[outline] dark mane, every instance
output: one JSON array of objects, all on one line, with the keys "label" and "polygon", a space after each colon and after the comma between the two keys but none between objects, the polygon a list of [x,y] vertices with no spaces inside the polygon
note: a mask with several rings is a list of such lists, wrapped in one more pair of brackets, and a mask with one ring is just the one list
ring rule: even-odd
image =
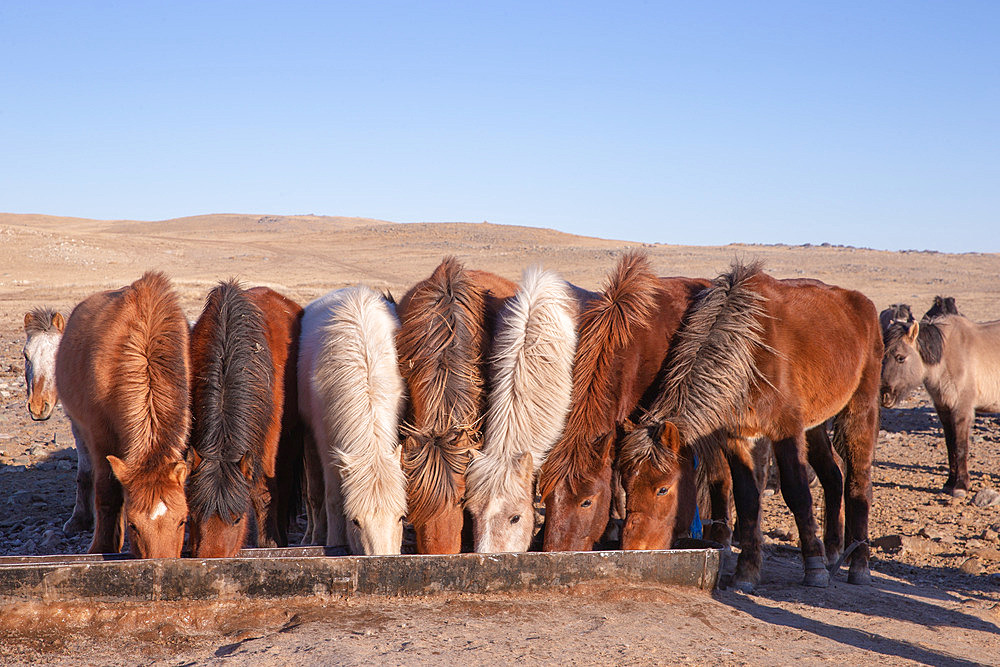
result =
[{"label": "dark mane", "polygon": [[192,402],[194,419],[191,436],[191,446],[202,460],[189,477],[188,486],[189,505],[192,513],[201,518],[217,515],[226,520],[242,517],[249,509],[251,485],[240,465],[246,454],[252,480],[260,474],[264,439],[272,418],[273,365],[262,312],[248,298],[235,279],[218,284],[208,295],[205,308],[192,333]]},{"label": "dark mane", "polygon": [[573,489],[578,482],[594,476],[601,464],[602,458],[616,435],[614,404],[617,356],[633,341],[635,329],[646,326],[655,310],[660,284],[644,254],[633,252],[623,255],[606,282],[604,292],[585,309],[580,318],[577,348],[574,361],[571,409],[563,434],[552,448],[540,471],[539,488],[543,497],[549,494],[562,479],[567,479]]},{"label": "dark mane", "polygon": [[[943,355],[944,338],[939,324],[935,321],[922,321],[919,325],[916,346],[924,364],[934,366],[941,362]],[[909,331],[909,325],[901,323],[895,323],[885,332],[885,348],[886,348],[903,338]]]},{"label": "dark mane", "polygon": [[479,420],[484,408],[484,379],[482,374],[485,296],[456,258],[448,257],[438,266],[430,277],[414,286],[402,300],[399,315],[401,323],[396,339],[400,368],[411,394],[412,420],[405,435],[403,464],[408,477],[408,503],[413,523],[425,523],[447,505],[458,501],[459,482],[468,464],[470,450],[479,447]]},{"label": "dark mane", "polygon": [[618,461],[622,469],[632,469],[647,460],[664,473],[672,469],[673,457],[660,448],[659,435],[663,421],[669,420],[677,426],[683,440],[696,445],[719,430],[732,426],[748,399],[750,390],[760,380],[753,356],[762,345],[762,327],[759,320],[763,313],[763,298],[748,283],[762,271],[760,263],[745,265],[736,263],[729,272],[716,278],[713,285],[702,292],[690,308],[672,343],[665,365],[666,371],[659,393],[639,425],[622,440]]},{"label": "dark mane", "polygon": [[928,322],[943,315],[960,315],[956,305],[954,297],[949,297],[935,296],[932,306],[924,315],[921,320],[921,323]]},{"label": "dark mane", "polygon": [[35,307],[30,311],[25,319],[25,331],[28,336],[46,332],[57,328],[54,323],[54,318],[58,314],[55,309],[44,307]]}]

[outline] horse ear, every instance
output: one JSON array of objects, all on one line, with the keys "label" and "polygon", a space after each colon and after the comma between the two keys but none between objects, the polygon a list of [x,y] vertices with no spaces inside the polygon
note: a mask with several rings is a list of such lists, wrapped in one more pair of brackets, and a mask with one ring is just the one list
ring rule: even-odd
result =
[{"label": "horse ear", "polygon": [[201,463],[203,459],[194,447],[189,447],[186,457],[186,460],[190,471],[196,470]]},{"label": "horse ear", "polygon": [[53,316],[52,321],[53,325],[59,332],[63,332],[65,328],[65,319],[61,313],[56,312]]},{"label": "horse ear", "polygon": [[109,455],[105,457],[109,463],[116,478],[117,478],[120,483],[127,474],[127,467],[124,461],[113,455]]},{"label": "horse ear", "polygon": [[244,454],[240,461],[240,471],[247,480],[252,480],[253,476],[253,459],[250,449],[244,453]]},{"label": "horse ear", "polygon": [[188,467],[186,463],[182,461],[178,461],[173,466],[170,472],[170,476],[179,486],[183,486],[188,474]]},{"label": "horse ear", "polygon": [[676,426],[671,422],[665,420],[660,435],[660,442],[664,448],[679,454],[681,447],[681,442],[679,432]]},{"label": "horse ear", "polygon": [[27,331],[32,320],[32,312],[25,312],[24,319],[24,325],[25,331]]},{"label": "horse ear", "polygon": [[905,336],[906,341],[911,344],[915,344],[917,337],[919,333],[919,322],[914,321],[910,326]]},{"label": "horse ear", "polygon": [[634,422],[627,418],[620,424],[621,428],[624,435],[628,434],[635,430],[636,426]]}]

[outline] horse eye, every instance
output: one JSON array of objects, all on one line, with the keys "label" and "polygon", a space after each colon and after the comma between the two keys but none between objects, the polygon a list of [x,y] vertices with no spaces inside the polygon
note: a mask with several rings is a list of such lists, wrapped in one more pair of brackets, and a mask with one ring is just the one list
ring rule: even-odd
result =
[{"label": "horse eye", "polygon": [[405,519],[405,514],[404,516],[400,516],[399,521],[401,523],[403,523]]},{"label": "horse eye", "polygon": [[133,522],[129,522],[128,526],[130,530],[137,532],[137,528],[135,524]]},{"label": "horse eye", "polygon": [[592,500],[590,499],[586,499],[581,503],[581,507],[586,508],[591,506],[592,504]]},{"label": "horse eye", "polygon": [[666,495],[667,491],[668,491],[667,487],[663,487],[659,488],[656,495],[661,496]]},{"label": "horse eye", "polygon": [[356,518],[352,520],[352,522],[356,527],[360,528],[360,521]]},{"label": "horse eye", "polygon": [[179,523],[179,527],[183,527],[187,524],[188,520],[185,518],[183,519],[181,519]]},{"label": "horse eye", "polygon": [[510,523],[512,524],[516,524],[521,519],[520,515],[513,515],[510,519]]},{"label": "horse eye", "polygon": [[906,358],[904,355],[897,355],[895,358],[897,362],[901,364],[905,362]]}]

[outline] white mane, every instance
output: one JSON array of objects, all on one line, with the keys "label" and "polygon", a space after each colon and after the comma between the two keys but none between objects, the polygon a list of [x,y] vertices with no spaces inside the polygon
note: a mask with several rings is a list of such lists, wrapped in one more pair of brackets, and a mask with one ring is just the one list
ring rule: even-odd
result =
[{"label": "white mane", "polygon": [[508,302],[500,318],[494,340],[491,389],[481,454],[474,458],[467,471],[467,496],[473,505],[498,496],[507,497],[525,491],[518,488],[517,463],[522,454],[530,454],[535,472],[540,467],[563,430],[570,406],[572,383],[572,368],[576,345],[576,324],[578,306],[569,285],[555,274],[537,267],[531,267],[524,272],[519,290]]},{"label": "white mane", "polygon": [[397,522],[406,512],[405,478],[400,465],[398,428],[404,406],[404,385],[398,368],[394,337],[398,325],[393,306],[372,289],[362,286],[339,290],[320,333],[321,342],[312,377],[313,388],[322,403],[328,453],[340,470],[344,514],[349,518],[371,519],[377,517]]}]

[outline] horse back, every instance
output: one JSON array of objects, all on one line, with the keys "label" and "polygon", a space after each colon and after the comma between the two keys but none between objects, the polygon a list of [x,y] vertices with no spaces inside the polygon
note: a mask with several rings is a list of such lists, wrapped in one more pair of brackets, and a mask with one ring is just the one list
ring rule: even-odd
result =
[{"label": "horse back", "polygon": [[764,314],[758,320],[762,328],[762,344],[755,354],[758,371],[761,375],[754,392],[757,396],[752,412],[756,413],[758,426],[774,439],[788,436],[791,432],[813,426],[838,413],[860,389],[876,397],[882,352],[882,341],[877,309],[872,302],[861,293],[810,279],[779,280],[761,273],[753,278],[752,288],[763,297]]},{"label": "horse back", "polygon": [[985,412],[1000,412],[1000,320],[980,323],[974,322],[960,315],[949,314],[937,317],[933,322],[942,332],[944,337],[941,364],[936,367],[930,367],[927,376],[942,388],[950,389],[946,394],[956,394],[943,401],[956,409],[962,401],[972,400],[974,409]]}]

